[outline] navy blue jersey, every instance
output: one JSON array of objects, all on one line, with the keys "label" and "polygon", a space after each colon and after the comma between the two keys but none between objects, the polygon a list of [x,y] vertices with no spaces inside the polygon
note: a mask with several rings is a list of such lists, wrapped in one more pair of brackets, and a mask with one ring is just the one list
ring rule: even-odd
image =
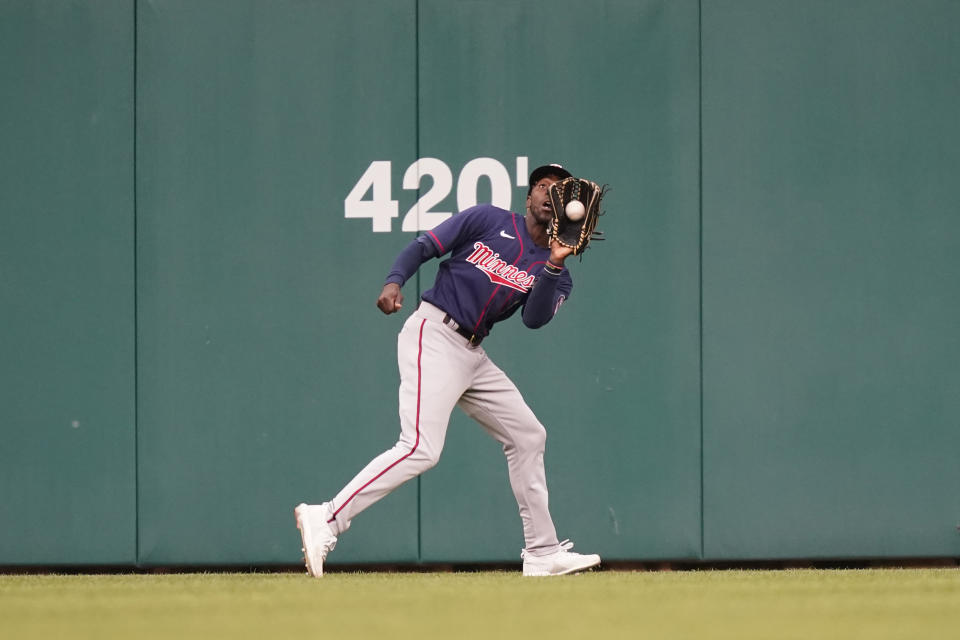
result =
[{"label": "navy blue jersey", "polygon": [[[527,230],[523,216],[486,204],[482,204],[465,210],[442,223],[420,238],[421,243],[428,238],[439,256],[451,255],[441,263],[434,286],[422,294],[423,299],[443,309],[461,325],[479,336],[486,336],[493,324],[509,317],[525,303],[536,280],[541,276],[551,251],[536,245]],[[556,284],[550,316],[570,294],[573,284],[568,271],[564,268]]]}]

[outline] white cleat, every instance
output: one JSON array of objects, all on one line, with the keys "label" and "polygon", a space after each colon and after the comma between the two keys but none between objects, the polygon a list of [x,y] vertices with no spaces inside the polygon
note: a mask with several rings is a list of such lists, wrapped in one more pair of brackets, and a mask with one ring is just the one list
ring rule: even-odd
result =
[{"label": "white cleat", "polygon": [[560,543],[560,548],[554,553],[542,556],[535,556],[524,550],[520,553],[523,560],[523,577],[540,577],[565,575],[585,570],[599,565],[601,561],[600,556],[595,554],[581,554],[569,551],[575,545],[567,539]]},{"label": "white cleat", "polygon": [[327,521],[329,514],[328,502],[320,505],[309,505],[301,502],[295,509],[295,515],[297,527],[300,531],[303,545],[302,549],[308,574],[316,578],[323,577],[323,564],[328,553],[335,548],[337,538]]}]

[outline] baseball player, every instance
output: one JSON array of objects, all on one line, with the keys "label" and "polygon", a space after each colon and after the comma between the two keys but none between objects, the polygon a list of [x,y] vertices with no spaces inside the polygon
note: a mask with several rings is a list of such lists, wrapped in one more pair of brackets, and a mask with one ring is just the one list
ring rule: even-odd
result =
[{"label": "baseball player", "polygon": [[451,412],[456,404],[502,444],[508,462],[509,480],[520,510],[525,546],[521,553],[524,576],[553,576],[577,572],[600,564],[600,556],[571,552],[572,542],[559,540],[548,507],[548,494],[543,460],[546,432],[509,378],[488,357],[481,345],[495,323],[507,319],[519,310],[525,326],[536,329],[548,323],[572,291],[572,280],[563,263],[572,251],[548,239],[547,226],[553,217],[548,191],[551,184],[571,174],[559,165],[544,165],[530,175],[525,217],[485,203],[465,210],[414,240],[397,256],[376,304],[385,315],[399,311],[403,305],[402,285],[429,259],[445,256],[433,287],[423,293],[419,306],[407,319],[398,338],[401,434],[395,446],[373,459],[330,502],[297,505],[294,514],[301,534],[307,570],[313,577],[322,577],[324,560],[355,516],[405,482],[434,466],[440,457]]}]

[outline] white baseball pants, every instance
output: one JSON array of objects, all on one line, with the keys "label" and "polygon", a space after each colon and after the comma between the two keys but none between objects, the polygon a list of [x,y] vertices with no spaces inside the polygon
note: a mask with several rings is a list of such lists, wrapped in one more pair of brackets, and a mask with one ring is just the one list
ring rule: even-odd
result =
[{"label": "white baseball pants", "polygon": [[557,535],[548,507],[548,495],[543,460],[546,432],[509,378],[487,356],[482,347],[469,345],[466,339],[442,322],[445,312],[423,301],[419,308],[408,318],[398,338],[398,361],[401,379],[398,399],[402,433],[395,446],[376,457],[340,491],[332,501],[333,516],[330,521],[339,534],[348,529],[353,518],[406,481],[428,470],[438,462],[443,446],[450,416],[455,404],[459,406],[501,444],[507,459],[510,483],[519,507],[526,550],[534,555],[553,553],[559,548]]}]

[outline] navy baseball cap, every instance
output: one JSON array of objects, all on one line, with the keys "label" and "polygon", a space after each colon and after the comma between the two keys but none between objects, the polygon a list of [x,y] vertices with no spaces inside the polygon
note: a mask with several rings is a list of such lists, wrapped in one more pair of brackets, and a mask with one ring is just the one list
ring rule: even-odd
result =
[{"label": "navy baseball cap", "polygon": [[547,176],[554,175],[561,179],[572,177],[572,174],[559,164],[547,164],[537,168],[530,174],[528,186],[528,195],[532,192],[532,188],[542,179]]}]

